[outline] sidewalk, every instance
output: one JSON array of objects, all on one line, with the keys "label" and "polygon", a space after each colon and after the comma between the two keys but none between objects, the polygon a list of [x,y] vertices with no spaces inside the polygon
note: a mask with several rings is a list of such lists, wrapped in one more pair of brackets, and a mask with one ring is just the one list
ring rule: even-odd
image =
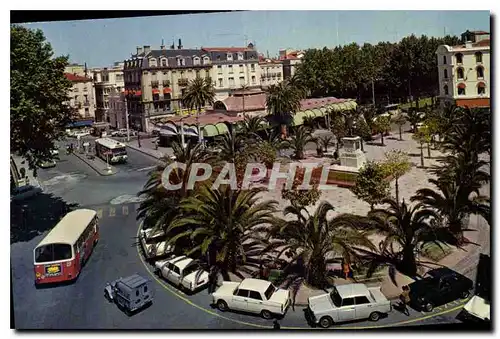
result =
[{"label": "sidewalk", "polygon": [[141,147],[138,146],[138,140],[132,140],[128,143],[125,144],[129,147],[137,151],[152,157],[158,160],[163,157],[173,155],[173,150],[170,148],[162,147],[158,147],[158,150],[155,149],[154,139],[141,139]]},{"label": "sidewalk", "polygon": [[76,150],[73,154],[88,165],[100,175],[103,176],[108,176],[116,174],[117,172],[116,168],[109,166],[110,169],[108,171],[108,165],[104,161],[97,157],[95,157],[92,159],[87,158],[87,154],[81,154],[77,151]]}]

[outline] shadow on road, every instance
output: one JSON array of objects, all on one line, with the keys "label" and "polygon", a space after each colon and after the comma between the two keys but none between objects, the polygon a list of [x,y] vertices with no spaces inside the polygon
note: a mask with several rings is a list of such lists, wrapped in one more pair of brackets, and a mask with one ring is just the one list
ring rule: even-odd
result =
[{"label": "shadow on road", "polygon": [[22,201],[15,201],[11,202],[11,234],[10,243],[25,242],[29,241],[40,234],[54,227],[59,220],[67,213],[77,208],[79,204],[73,203],[68,203],[61,198],[51,194],[41,193],[36,196]]}]

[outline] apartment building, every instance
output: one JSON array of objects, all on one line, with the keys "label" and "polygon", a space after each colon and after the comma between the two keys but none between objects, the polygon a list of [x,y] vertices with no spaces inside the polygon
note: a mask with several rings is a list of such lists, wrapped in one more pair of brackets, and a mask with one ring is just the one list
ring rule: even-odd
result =
[{"label": "apartment building", "polygon": [[181,99],[190,81],[198,77],[211,77],[212,63],[208,52],[198,49],[184,49],[180,38],[176,49],[173,43],[168,50],[162,43],[159,50],[152,50],[150,46],[137,47],[137,52],[129,59],[124,61],[124,70],[125,94],[131,125],[140,130],[145,131],[151,131],[150,120],[157,120],[175,114],[181,114],[186,113],[182,105]]},{"label": "apartment building", "polygon": [[468,31],[462,34],[462,44],[455,46],[442,45],[437,48],[436,54],[438,59],[439,85],[441,102],[448,102],[459,106],[478,107],[490,107],[490,92],[491,88],[490,77],[491,66],[490,65],[490,36],[488,32],[480,31]]},{"label": "apartment building", "polygon": [[107,112],[110,127],[116,129],[127,128],[127,122],[126,113],[127,115],[125,96],[123,87],[119,91],[117,87],[112,87],[108,96],[108,100],[109,108]]},{"label": "apartment building", "polygon": [[123,62],[115,62],[113,66],[109,68],[106,67],[102,68],[97,68],[91,69],[92,76],[94,81],[96,104],[96,122],[105,122],[110,123],[108,112],[110,107],[109,102],[109,96],[114,88],[119,94],[124,87]]},{"label": "apartment building", "polygon": [[260,73],[260,84],[261,88],[266,88],[272,85],[275,85],[283,81],[283,65],[282,61],[274,59],[265,59],[263,57],[259,63]]},{"label": "apartment building", "polygon": [[289,49],[279,50],[279,59],[283,65],[283,79],[290,79],[296,73],[297,67],[301,62],[301,60],[304,55],[304,51],[298,51]]},{"label": "apartment building", "polygon": [[[68,94],[70,98],[70,107],[74,109],[82,120],[95,121],[95,100],[93,82],[91,78],[73,73],[65,73],[66,78],[71,81],[73,85]],[[89,124],[91,125],[91,121]]]},{"label": "apartment building", "polygon": [[223,100],[230,96],[234,91],[245,87],[249,89],[254,88],[260,88],[260,83],[259,79],[260,71],[258,54],[254,46],[251,42],[247,47],[226,47],[202,48],[203,52],[207,54],[212,62],[211,76],[215,88],[216,100]]}]

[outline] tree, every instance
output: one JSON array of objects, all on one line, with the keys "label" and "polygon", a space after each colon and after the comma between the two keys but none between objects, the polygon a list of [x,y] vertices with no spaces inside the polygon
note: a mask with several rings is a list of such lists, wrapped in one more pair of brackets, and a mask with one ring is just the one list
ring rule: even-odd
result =
[{"label": "tree", "polygon": [[208,105],[213,105],[215,98],[215,90],[213,86],[211,78],[195,78],[190,82],[188,87],[181,99],[184,106],[191,110],[196,109],[197,113],[196,117],[198,130],[199,142],[201,143],[202,138],[201,129],[199,122],[199,117],[202,108]]},{"label": "tree", "polygon": [[369,228],[375,231],[379,234],[385,236],[385,239],[380,242],[378,252],[373,252],[363,249],[358,250],[365,255],[364,259],[368,267],[368,277],[375,271],[377,267],[384,266],[392,266],[404,274],[414,278],[417,274],[417,261],[415,257],[416,250],[422,246],[429,242],[436,242],[440,239],[435,236],[437,225],[436,221],[440,220],[439,214],[431,209],[424,209],[417,207],[410,208],[405,202],[399,203],[395,200],[391,199],[385,199],[381,202],[390,206],[387,208],[374,210],[368,213],[369,222],[365,227]]},{"label": "tree", "polygon": [[304,159],[305,153],[305,146],[310,142],[314,142],[314,138],[313,138],[309,129],[303,126],[299,126],[295,131],[295,132],[292,136],[289,141],[290,148],[292,148],[294,152],[294,157],[297,159]]},{"label": "tree", "polygon": [[290,123],[294,114],[301,109],[301,105],[302,93],[291,85],[288,81],[284,81],[276,85],[271,85],[266,91],[266,105],[267,109],[278,124],[280,124],[282,136],[286,138],[287,134],[287,127]]},{"label": "tree", "polygon": [[342,137],[343,139],[346,135],[346,130],[345,126],[344,119],[341,115],[337,114],[335,114],[330,121],[331,124],[330,129],[336,138],[337,139],[336,146],[336,150],[338,151],[342,142]]},{"label": "tree", "polygon": [[276,223],[269,231],[270,244],[266,250],[274,252],[274,257],[279,258],[285,253],[290,259],[284,269],[287,285],[299,279],[304,281],[311,286],[323,288],[327,286],[326,273],[327,264],[335,261],[335,255],[341,255],[348,263],[356,260],[355,246],[362,246],[368,248],[373,248],[373,244],[369,240],[366,233],[357,228],[363,218],[358,216],[345,214],[339,215],[328,221],[327,214],[335,209],[330,203],[322,201],[312,216],[303,206],[287,206],[284,212],[285,216],[292,216],[293,220]]},{"label": "tree", "polygon": [[54,158],[50,151],[55,147],[54,142],[62,137],[65,129],[73,120],[75,116],[68,104],[70,99],[67,95],[73,84],[64,76],[64,69],[68,64],[68,57],[64,56],[53,58],[53,51],[41,30],[33,30],[17,25],[11,25],[10,76],[10,152],[18,154],[28,161],[28,166],[36,177],[37,164]]},{"label": "tree", "polygon": [[388,131],[390,130],[390,117],[386,116],[378,116],[374,122],[373,129],[374,127],[374,132],[380,134],[381,138],[381,145],[385,147],[384,140],[384,134]]},{"label": "tree", "polygon": [[399,133],[399,138],[401,141],[403,140],[402,135],[402,127],[406,122],[407,121],[406,117],[402,114],[397,114],[397,115],[393,117],[392,121],[398,125]]},{"label": "tree", "polygon": [[371,129],[363,117],[361,115],[356,121],[354,132],[357,135],[361,137],[361,149],[364,153],[364,141],[369,141],[373,138],[372,137]]},{"label": "tree", "polygon": [[247,136],[251,138],[258,135],[258,133],[264,129],[264,125],[265,121],[262,117],[255,116],[257,117],[252,117],[245,115],[244,120],[242,126],[242,133],[246,134]]},{"label": "tree", "polygon": [[320,199],[321,193],[318,188],[319,181],[313,178],[309,184],[313,187],[306,190],[298,188],[303,183],[304,179],[304,169],[297,171],[291,189],[282,188],[281,195],[282,199],[289,200],[292,206],[300,206],[305,207],[313,205]]},{"label": "tree", "polygon": [[410,108],[407,115],[407,119],[409,122],[412,128],[412,132],[414,133],[418,130],[417,126],[422,120],[421,113],[419,112],[417,112],[417,110],[413,108]]},{"label": "tree", "polygon": [[420,144],[420,153],[421,167],[424,168],[424,154],[423,152],[424,144],[426,141],[426,135],[424,131],[418,130],[413,134],[412,138]]},{"label": "tree", "polygon": [[412,166],[408,155],[400,150],[392,150],[385,153],[385,159],[384,165],[389,175],[395,179],[395,185],[396,201],[399,202],[399,184],[398,182],[399,178],[409,171],[410,171],[411,167]]},{"label": "tree", "polygon": [[388,181],[386,180],[387,174],[385,170],[381,164],[369,160],[359,171],[355,185],[352,190],[356,197],[370,204],[370,208],[373,210],[375,204],[380,203],[381,201],[389,196],[389,190],[390,186]]},{"label": "tree", "polygon": [[265,247],[265,238],[259,235],[264,230],[263,225],[273,224],[275,219],[273,215],[276,211],[276,201],[259,202],[258,190],[233,190],[228,186],[222,186],[215,191],[205,186],[199,190],[197,194],[182,201],[180,208],[184,212],[169,226],[169,232],[178,228],[183,231],[168,242],[174,245],[178,239],[189,238],[193,243],[192,247],[186,249],[186,255],[208,257],[210,266],[216,266],[225,280],[230,280],[229,272],[243,279],[242,273],[251,273],[253,269],[259,268],[260,258]]},{"label": "tree", "polygon": [[221,150],[218,156],[220,161],[235,163],[236,156],[242,151],[244,143],[243,135],[236,133],[232,128],[229,132],[217,138],[219,148]]},{"label": "tree", "polygon": [[328,146],[333,145],[333,141],[332,143],[333,138],[332,136],[326,135],[324,136],[322,136],[317,139],[318,145],[318,146],[326,152],[328,152]]}]

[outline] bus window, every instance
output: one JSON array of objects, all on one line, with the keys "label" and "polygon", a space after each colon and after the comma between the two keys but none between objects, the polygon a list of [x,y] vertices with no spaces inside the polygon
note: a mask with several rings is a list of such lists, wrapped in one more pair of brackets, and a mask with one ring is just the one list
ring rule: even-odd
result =
[{"label": "bus window", "polygon": [[112,149],[112,152],[114,156],[119,155],[127,155],[127,152],[125,147],[119,147],[121,148],[116,148]]},{"label": "bus window", "polygon": [[48,245],[42,246],[36,249],[35,254],[35,260],[37,263],[41,263],[53,261],[72,259],[72,246],[67,244],[50,244]]}]

